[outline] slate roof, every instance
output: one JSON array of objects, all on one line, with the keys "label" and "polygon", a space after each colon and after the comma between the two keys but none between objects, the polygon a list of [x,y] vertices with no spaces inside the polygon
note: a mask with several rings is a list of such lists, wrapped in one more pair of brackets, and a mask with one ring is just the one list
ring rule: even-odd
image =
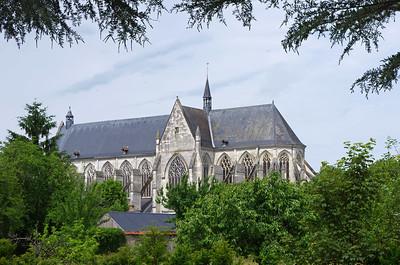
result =
[{"label": "slate roof", "polygon": [[155,139],[158,130],[161,134],[164,131],[169,115],[157,116],[141,118],[108,121],[80,124],[75,124],[68,129],[62,128],[60,131],[61,136],[58,142],[59,150],[64,151],[72,157],[75,151],[79,151],[80,155],[79,158],[106,157],[114,157],[123,155],[121,148],[128,145],[128,155],[151,155],[155,153]]},{"label": "slate roof", "polygon": [[201,136],[201,142],[202,146],[211,147],[212,147],[212,143],[211,138],[209,126],[207,113],[202,109],[199,109],[186,106],[182,106],[183,112],[187,121],[193,137],[195,137],[197,127],[199,127]]},{"label": "slate roof", "polygon": [[[202,146],[219,149],[245,148],[283,146],[304,146],[292,130],[274,104],[263,105],[213,110],[208,115],[204,110],[190,107],[182,106],[183,112],[194,138],[198,126],[200,130]],[[74,125],[68,129],[62,128],[60,132],[62,135],[58,142],[59,150],[67,152],[72,158],[75,151],[79,151],[79,158],[108,157],[117,157],[124,156],[120,148],[127,146],[129,150],[127,155],[155,155],[155,139],[158,130],[162,135],[170,115],[159,116],[78,124]]]},{"label": "slate roof", "polygon": [[175,218],[175,214],[155,213],[126,212],[118,212],[112,211],[107,214],[121,227],[124,232],[141,232],[145,231],[149,226],[153,226],[157,227],[161,230],[175,231],[175,225],[171,221],[171,219]]},{"label": "slate roof", "polygon": [[[267,104],[263,105],[214,110],[209,113],[214,146],[220,149],[253,147],[256,146],[274,146],[293,145],[304,146],[292,130],[274,104]],[[224,145],[223,141],[227,141],[229,143]]]}]

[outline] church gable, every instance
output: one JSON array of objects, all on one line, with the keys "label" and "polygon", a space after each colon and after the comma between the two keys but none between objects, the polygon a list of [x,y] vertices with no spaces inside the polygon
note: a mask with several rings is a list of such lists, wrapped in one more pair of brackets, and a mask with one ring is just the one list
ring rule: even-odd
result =
[{"label": "church gable", "polygon": [[195,142],[195,139],[192,133],[188,122],[185,117],[183,107],[177,98],[173,107],[163,134],[161,138],[161,151],[175,152],[180,151],[189,150],[193,150]]}]

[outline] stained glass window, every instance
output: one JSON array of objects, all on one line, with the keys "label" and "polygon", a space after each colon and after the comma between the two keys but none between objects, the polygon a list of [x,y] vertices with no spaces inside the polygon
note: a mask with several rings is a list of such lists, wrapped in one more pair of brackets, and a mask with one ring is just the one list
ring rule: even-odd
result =
[{"label": "stained glass window", "polygon": [[174,186],[179,183],[181,178],[187,171],[186,166],[184,162],[180,156],[176,156],[171,163],[169,169],[168,173],[169,183],[172,186]]}]

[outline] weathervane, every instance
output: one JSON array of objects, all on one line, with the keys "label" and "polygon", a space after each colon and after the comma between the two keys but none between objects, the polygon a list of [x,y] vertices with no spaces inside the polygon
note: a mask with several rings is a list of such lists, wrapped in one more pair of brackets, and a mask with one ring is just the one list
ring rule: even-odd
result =
[{"label": "weathervane", "polygon": [[206,65],[207,74],[207,78],[208,78],[209,66],[209,62],[207,62]]}]

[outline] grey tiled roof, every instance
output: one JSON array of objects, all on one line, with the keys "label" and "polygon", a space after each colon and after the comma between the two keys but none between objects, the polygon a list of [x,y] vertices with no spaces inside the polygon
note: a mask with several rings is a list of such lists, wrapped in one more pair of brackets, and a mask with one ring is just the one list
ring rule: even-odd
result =
[{"label": "grey tiled roof", "polygon": [[211,137],[210,132],[208,121],[207,113],[202,109],[192,108],[193,107],[182,106],[183,112],[187,121],[193,137],[195,137],[197,126],[200,129],[201,141],[202,146],[211,147],[212,147]]},{"label": "grey tiled roof", "polygon": [[151,213],[129,212],[116,212],[112,211],[107,214],[122,228],[123,232],[141,232],[146,231],[147,227],[154,226],[162,230],[166,230],[171,231],[175,230],[175,225],[171,221],[175,218],[175,214]]},{"label": "grey tiled roof", "polygon": [[101,157],[114,157],[123,155],[121,148],[128,145],[128,155],[146,155],[155,153],[155,140],[158,129],[162,133],[166,125],[169,115],[151,117],[130,119],[108,121],[80,124],[76,124],[66,130],[64,126],[60,132],[62,135],[58,142],[58,146],[61,151],[64,151],[71,156],[77,150],[80,154],[80,158]]},{"label": "grey tiled roof", "polygon": [[[274,104],[215,110],[211,110],[208,117],[206,112],[200,109],[182,106],[183,112],[194,138],[198,126],[200,130],[202,146],[213,148],[213,142],[216,149],[243,148],[261,146],[265,147],[294,145],[304,146],[292,130]],[[59,149],[66,152],[72,157],[75,151],[79,151],[80,158],[103,157],[118,157],[123,156],[121,148],[127,145],[129,150],[127,155],[155,155],[155,140],[157,131],[163,132],[167,123],[169,115],[151,117],[77,124],[68,129],[62,128],[60,132],[61,136],[58,143]]]},{"label": "grey tiled roof", "polygon": [[[262,105],[227,109],[213,110],[210,113],[211,127],[215,148],[236,148],[260,146],[295,145],[304,146],[287,123],[274,104]],[[227,142],[224,147],[223,141]]]}]

